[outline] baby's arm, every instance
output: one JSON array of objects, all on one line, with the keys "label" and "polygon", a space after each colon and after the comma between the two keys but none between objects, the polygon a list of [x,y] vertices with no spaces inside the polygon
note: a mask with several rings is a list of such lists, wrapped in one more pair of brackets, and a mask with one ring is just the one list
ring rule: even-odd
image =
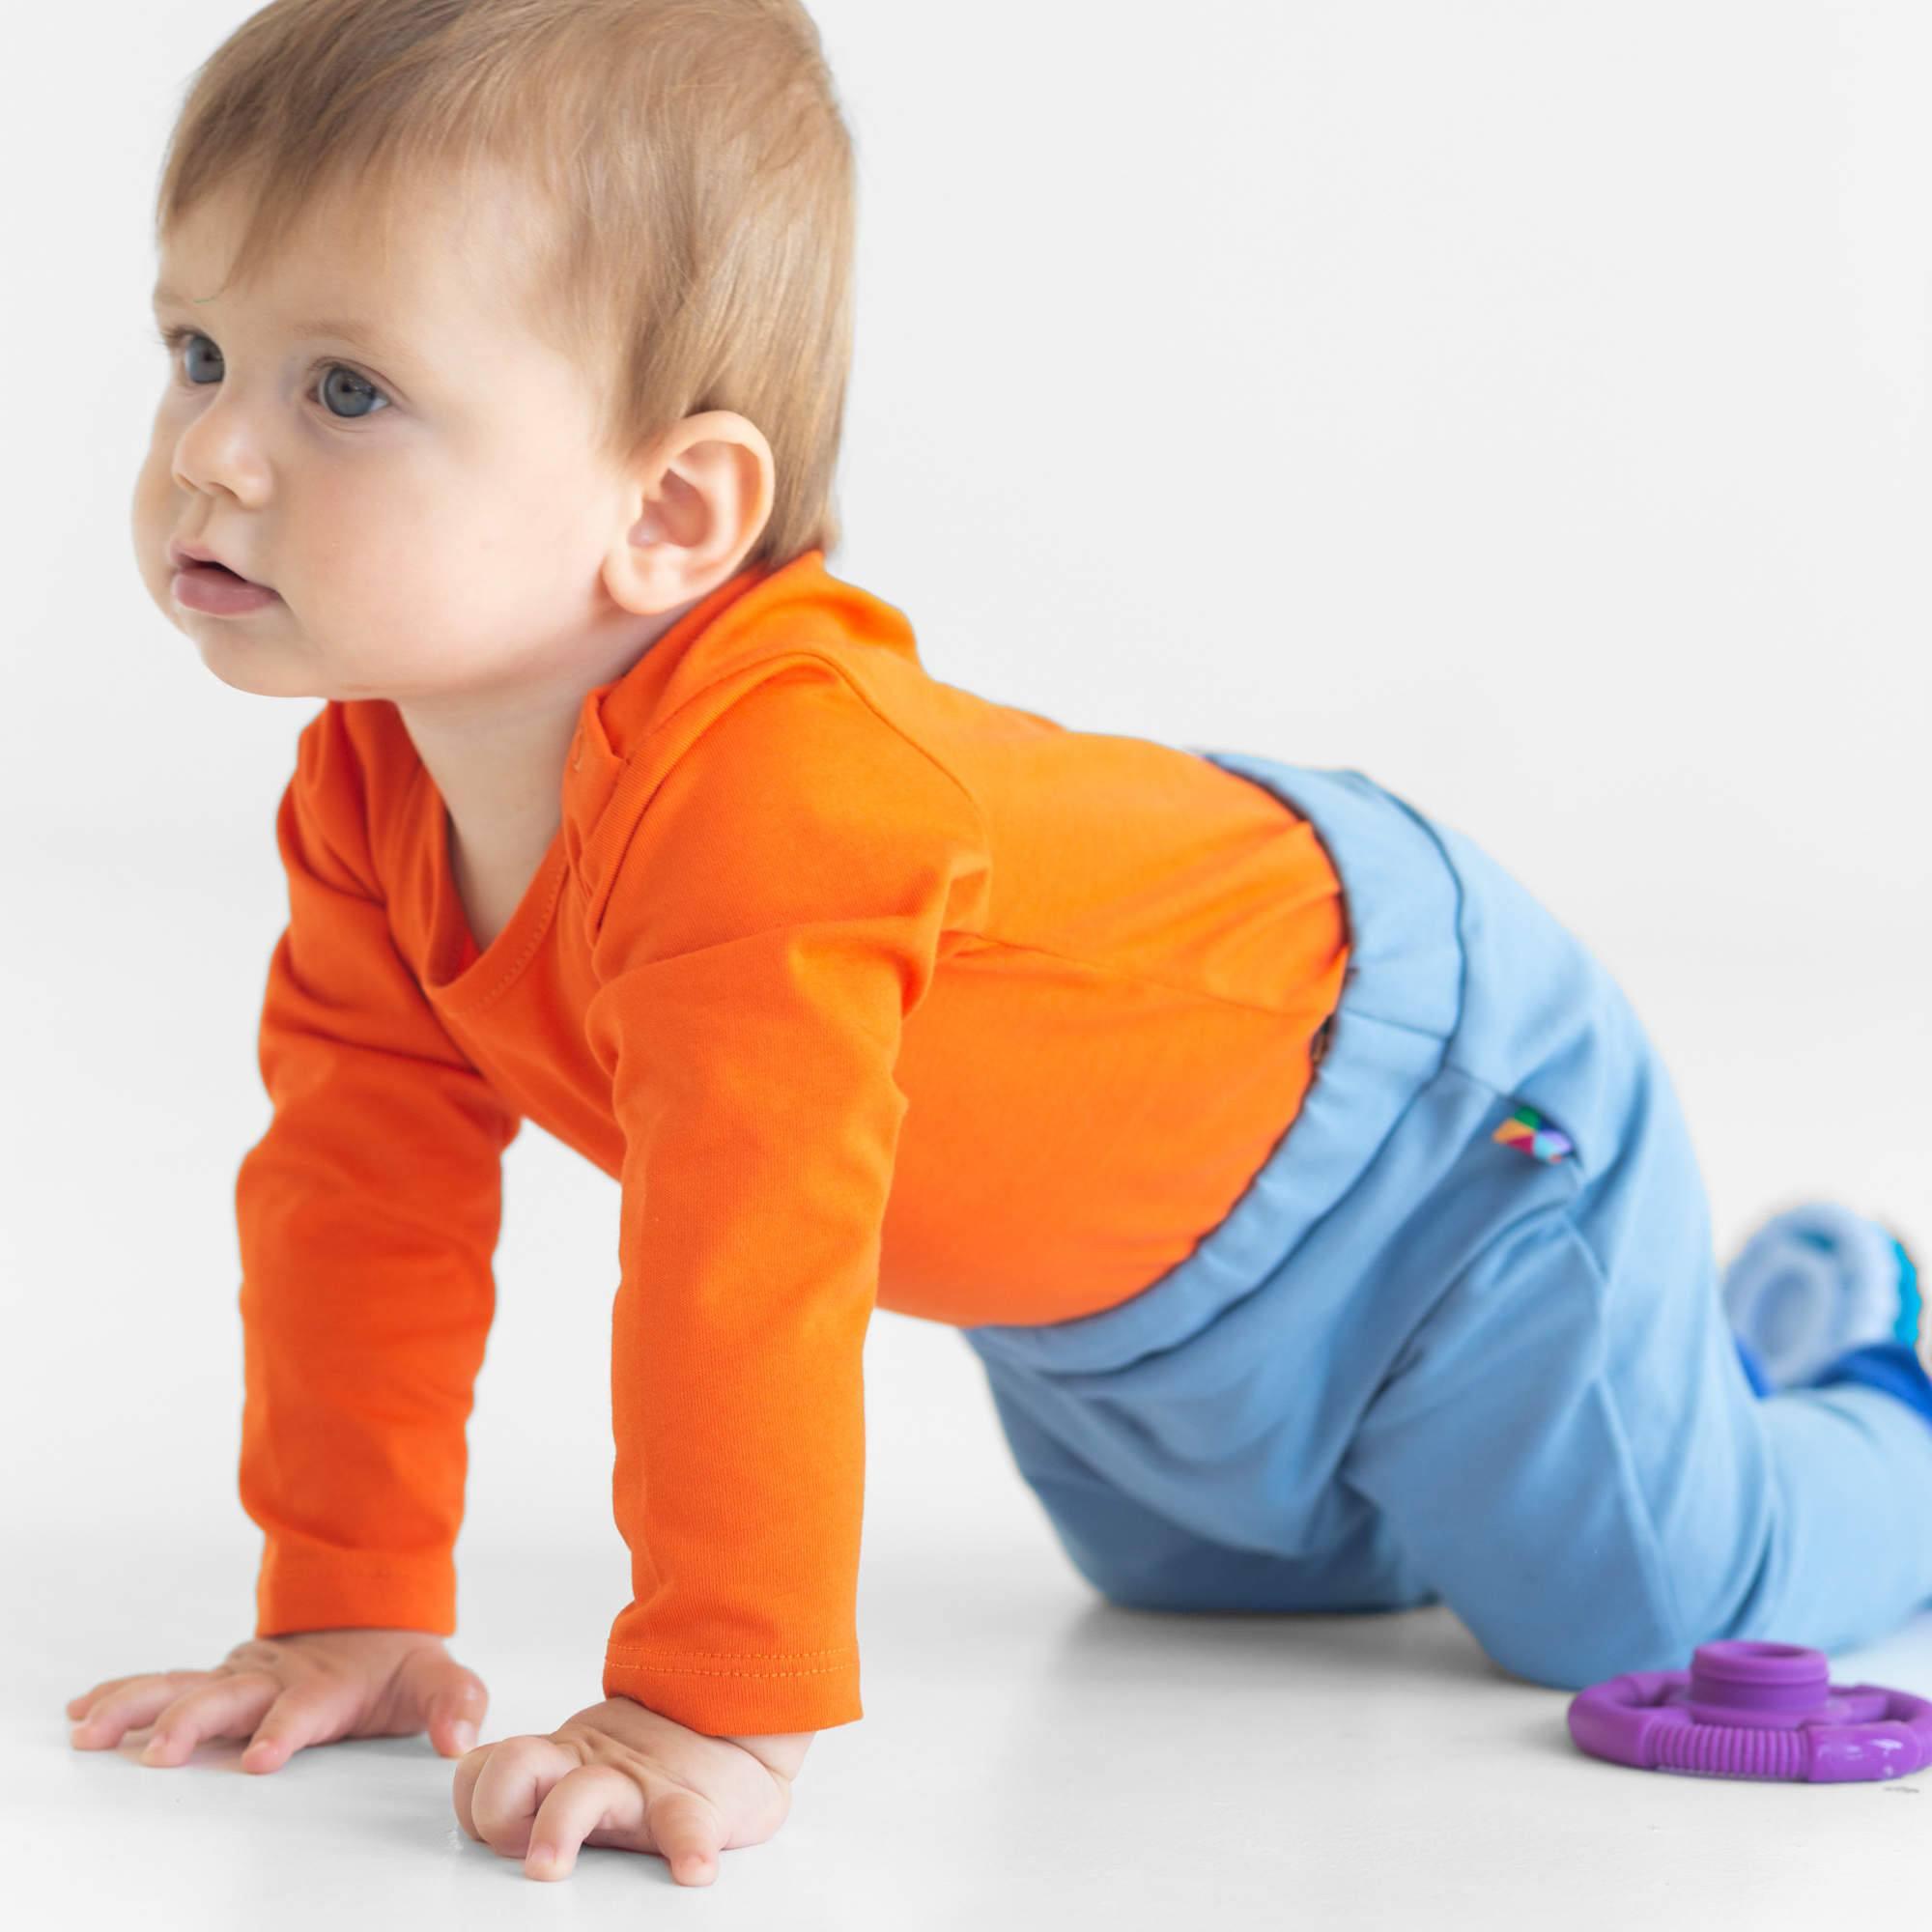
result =
[{"label": "baby's arm", "polygon": [[850,690],[838,670],[807,659],[752,691],[730,685],[684,707],[666,768],[628,780],[616,795],[635,819],[600,826],[589,863],[622,854],[616,878],[587,880],[597,925],[586,1039],[608,1076],[624,1141],[619,1243],[622,1277],[612,1306],[613,1502],[633,1562],[633,1601],[612,1622],[601,1688],[711,1736],[798,1734],[860,1718],[856,1605],[865,1457],[862,1365],[905,1095],[895,1077],[904,1015],[931,986],[943,934],[978,919],[988,867],[978,807],[952,776]]},{"label": "baby's arm", "polygon": [[258,1054],[274,1117],[237,1176],[245,1387],[240,1476],[242,1505],[266,1537],[257,1590],[257,1635],[348,1626],[406,1628],[445,1634],[455,1631],[455,1548],[468,1463],[465,1429],[494,1311],[493,1256],[500,1216],[500,1156],[521,1123],[450,1038],[395,944],[371,854],[350,721],[333,702],[301,731],[297,772],[280,803],[275,833],[287,878],[291,916],[270,962]]},{"label": "baby's arm", "polygon": [[482,1680],[446,1656],[439,1637],[455,1630],[453,1547],[462,1512],[467,1413],[493,1310],[501,1151],[519,1126],[452,1044],[395,949],[369,856],[352,744],[334,704],[305,726],[275,826],[288,882],[291,917],[270,959],[259,1036],[259,1061],[274,1115],[237,1177],[245,1388],[240,1474],[242,1505],[267,1537],[256,1593],[255,1634],[210,1671],[153,1672],[105,1680],[70,1703],[78,1748],[112,1747],[126,1731],[155,1724],[146,1762],[181,1764],[202,1737],[253,1737],[242,1768],[273,1771],[298,1749],[344,1736],[409,1735],[429,1728],[439,1750],[458,1756],[474,1743],[488,1701]]}]

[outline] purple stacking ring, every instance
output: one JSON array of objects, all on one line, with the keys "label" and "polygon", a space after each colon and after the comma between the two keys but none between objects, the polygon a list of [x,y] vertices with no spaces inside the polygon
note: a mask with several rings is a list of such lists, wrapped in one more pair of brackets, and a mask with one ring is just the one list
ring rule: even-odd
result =
[{"label": "purple stacking ring", "polygon": [[1569,1730],[1577,1747],[1591,1755],[1634,1767],[1718,1777],[1833,1782],[1898,1778],[1932,1764],[1932,1701],[1883,1687],[1832,1685],[1826,1653],[1799,1645],[1730,1639],[1697,1646],[1690,1671],[1627,1673],[1578,1691],[1568,1709]]}]

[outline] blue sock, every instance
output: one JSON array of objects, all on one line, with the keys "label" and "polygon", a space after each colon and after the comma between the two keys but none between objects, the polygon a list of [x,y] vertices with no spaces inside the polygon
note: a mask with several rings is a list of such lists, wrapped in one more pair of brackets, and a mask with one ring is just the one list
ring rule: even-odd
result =
[{"label": "blue sock", "polygon": [[1759,1359],[1742,1337],[1733,1337],[1747,1377],[1755,1397],[1762,1398],[1776,1391]]},{"label": "blue sock", "polygon": [[[1807,1385],[1815,1387],[1846,1382],[1858,1382],[1878,1388],[1912,1406],[1932,1422],[1932,1384],[1913,1349],[1895,1341],[1866,1345],[1842,1354]],[[1762,1398],[1776,1391],[1760,1361],[1742,1338],[1734,1338],[1745,1373],[1755,1396]]]},{"label": "blue sock", "polygon": [[1932,1383],[1913,1348],[1896,1341],[1868,1344],[1841,1354],[1806,1386],[1821,1387],[1835,1383],[1857,1382],[1879,1388],[1918,1410],[1932,1424]]}]

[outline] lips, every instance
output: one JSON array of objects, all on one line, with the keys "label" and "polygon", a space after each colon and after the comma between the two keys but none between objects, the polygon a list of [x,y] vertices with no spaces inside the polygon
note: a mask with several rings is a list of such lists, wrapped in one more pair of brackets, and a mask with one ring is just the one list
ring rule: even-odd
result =
[{"label": "lips", "polygon": [[220,568],[243,582],[255,582],[205,546],[185,543],[176,540],[170,544],[169,556],[172,566],[178,570],[210,565]]}]

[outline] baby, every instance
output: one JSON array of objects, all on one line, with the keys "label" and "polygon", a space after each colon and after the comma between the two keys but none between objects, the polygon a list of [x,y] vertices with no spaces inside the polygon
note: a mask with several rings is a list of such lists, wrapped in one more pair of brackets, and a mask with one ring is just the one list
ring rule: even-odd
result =
[{"label": "baby", "polygon": [[[291,916],[270,960],[258,1048],[273,1119],[237,1177],[245,1371],[240,1497],[265,1538],[252,1635],[212,1669],[106,1679],[68,1706],[89,1749],[152,1723],[146,1762],[179,1766],[202,1738],[242,1737],[254,1771],[334,1738],[426,1732],[452,1757],[461,1826],[538,1879],[567,1875],[582,1843],[655,1853],[685,1885],[779,1829],[812,1734],[861,1718],[855,1614],[864,1465],[862,1348],[874,1305],[953,1325],[977,1353],[1010,1451],[1077,1571],[1111,1603],[1165,1609],[1373,1611],[1446,1603],[1502,1669],[1551,1687],[1684,1664],[1699,1641],[1759,1634],[1833,1649],[1878,1635],[1932,1598],[1932,1391],[1905,1249],[1873,1221],[1817,1203],[1749,1253],[1806,1265],[1824,1345],[1733,1335],[1699,1172],[1671,1083],[1629,1004],[1594,957],[1471,841],[1356,772],[1081,731],[932,680],[901,612],[826,570],[850,337],[854,160],[812,24],[796,0],[274,0],[196,72],[159,189],[157,313],[170,364],[132,513],[143,582],[222,682],[258,695],[316,697],[275,821]],[[448,1655],[471,1392],[492,1316],[501,1153],[532,1118],[622,1183],[611,1369],[615,1517],[633,1562],[594,1703],[546,1733],[477,1744],[485,1687]]]}]

